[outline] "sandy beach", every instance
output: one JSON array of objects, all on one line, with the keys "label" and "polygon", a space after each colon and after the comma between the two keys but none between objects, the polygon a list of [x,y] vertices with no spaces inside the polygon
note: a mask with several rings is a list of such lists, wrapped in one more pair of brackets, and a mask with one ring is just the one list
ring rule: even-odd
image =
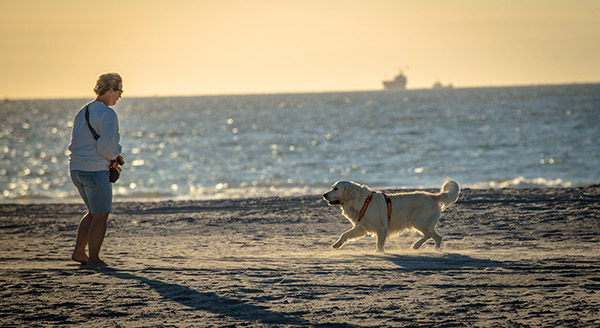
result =
[{"label": "sandy beach", "polygon": [[431,239],[419,252],[408,247],[420,237],[412,230],[389,240],[384,254],[374,254],[375,238],[367,237],[336,250],[330,247],[342,232],[352,227],[336,207],[330,207],[318,196],[206,201],[120,202],[115,203],[101,257],[111,266],[102,270],[80,267],[69,259],[78,223],[84,210],[83,204],[0,204],[0,323],[2,327],[86,326],[100,327],[493,327],[600,327],[600,184],[583,188],[539,189],[464,189],[457,203],[444,212],[437,230],[443,238],[442,251],[434,251]]}]

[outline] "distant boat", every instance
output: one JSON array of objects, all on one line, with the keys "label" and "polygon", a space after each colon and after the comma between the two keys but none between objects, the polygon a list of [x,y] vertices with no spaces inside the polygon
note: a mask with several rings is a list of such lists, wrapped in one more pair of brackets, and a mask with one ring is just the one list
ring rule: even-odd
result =
[{"label": "distant boat", "polygon": [[406,89],[407,79],[405,75],[404,75],[402,71],[400,71],[400,72],[393,80],[389,81],[382,81],[385,90],[402,90]]},{"label": "distant boat", "polygon": [[433,84],[432,89],[452,89],[453,87],[453,85],[451,83],[447,85],[444,86],[441,82],[437,81]]}]

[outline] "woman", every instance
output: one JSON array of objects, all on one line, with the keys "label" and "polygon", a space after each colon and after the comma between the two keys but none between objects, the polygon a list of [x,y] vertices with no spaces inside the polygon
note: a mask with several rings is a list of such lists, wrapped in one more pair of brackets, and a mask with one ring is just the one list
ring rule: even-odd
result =
[{"label": "woman", "polygon": [[[118,73],[109,73],[99,76],[94,91],[97,96],[95,100],[82,108],[76,115],[74,120],[70,145],[69,168],[72,181],[86,205],[88,211],[79,223],[75,247],[71,258],[83,265],[96,266],[103,266],[107,265],[99,257],[100,250],[105,236],[108,216],[112,209],[112,188],[109,179],[109,167],[112,160],[117,159],[122,161],[118,119],[115,111],[111,108],[120,98],[122,94],[122,79]],[[91,130],[90,125],[100,137],[96,140]],[[85,253],[86,244],[89,244],[89,257]],[[89,126],[86,118],[86,110],[89,116]]]}]

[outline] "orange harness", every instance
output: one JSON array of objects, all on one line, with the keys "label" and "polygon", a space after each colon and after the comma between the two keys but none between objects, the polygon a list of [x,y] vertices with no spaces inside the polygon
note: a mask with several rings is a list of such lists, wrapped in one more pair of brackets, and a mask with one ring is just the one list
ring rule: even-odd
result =
[{"label": "orange harness", "polygon": [[[359,222],[362,218],[372,198],[373,194],[377,193],[376,192],[372,192],[366,199],[360,212],[357,222]],[[383,193],[381,193],[384,197],[386,201],[387,205],[387,211],[388,223],[391,219],[391,200],[389,196]]]}]

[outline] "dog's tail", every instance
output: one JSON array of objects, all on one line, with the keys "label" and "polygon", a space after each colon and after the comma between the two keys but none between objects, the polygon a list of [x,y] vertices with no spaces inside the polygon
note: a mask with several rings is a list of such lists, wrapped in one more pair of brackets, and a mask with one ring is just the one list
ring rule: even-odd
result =
[{"label": "dog's tail", "polygon": [[434,195],[434,199],[438,201],[442,206],[442,210],[443,210],[456,202],[458,198],[460,191],[460,186],[455,180],[447,179],[440,191],[440,193]]}]

